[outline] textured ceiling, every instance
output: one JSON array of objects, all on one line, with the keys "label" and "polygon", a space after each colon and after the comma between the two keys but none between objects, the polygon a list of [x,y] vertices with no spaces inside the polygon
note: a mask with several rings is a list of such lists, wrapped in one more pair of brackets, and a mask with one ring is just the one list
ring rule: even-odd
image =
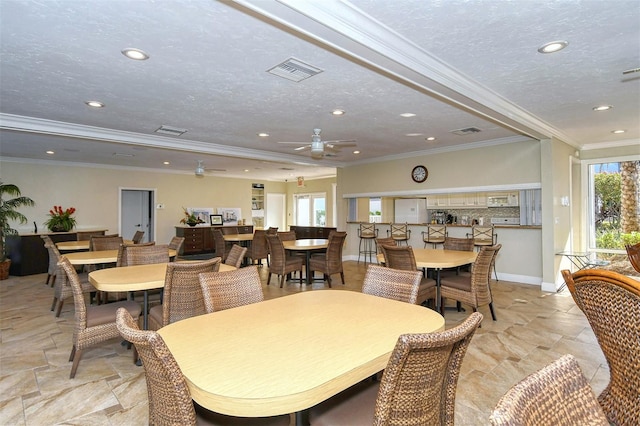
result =
[{"label": "textured ceiling", "polygon": [[[624,70],[640,67],[640,3],[636,0],[580,1],[436,1],[414,0],[292,1],[238,0],[234,2],[165,0],[157,1],[5,1],[0,1],[0,151],[1,157],[155,169],[189,174],[201,159],[212,175],[282,180],[298,176],[309,178],[334,174],[334,167],[456,148],[467,145],[557,137],[577,147],[636,143],[640,137],[640,73],[622,74]],[[345,147],[337,156],[316,160],[295,145],[276,143],[282,141],[311,142],[312,128],[321,128],[323,140],[356,139],[360,155]],[[296,83],[265,72],[291,56],[324,70],[320,74]],[[542,56],[536,49],[551,40],[567,40],[571,44],[561,52]],[[147,61],[131,61],[119,52],[128,46],[142,49],[151,56]],[[188,130],[182,137],[162,136],[153,132],[163,124]],[[449,131],[474,126],[482,132],[460,136]],[[107,107],[92,110],[83,103],[88,100],[101,100]],[[615,105],[612,110],[595,114],[591,107],[602,104]],[[329,114],[336,107],[348,112],[340,118]],[[613,129],[626,129],[626,134],[612,135]],[[416,117],[402,118],[404,112],[416,113]],[[258,132],[269,132],[269,138],[257,137]],[[426,143],[427,136],[438,138]]]}]

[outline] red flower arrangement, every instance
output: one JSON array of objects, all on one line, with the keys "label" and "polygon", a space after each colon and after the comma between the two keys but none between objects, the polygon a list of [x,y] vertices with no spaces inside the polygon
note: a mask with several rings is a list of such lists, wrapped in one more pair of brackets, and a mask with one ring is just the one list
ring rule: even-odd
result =
[{"label": "red flower arrangement", "polygon": [[76,226],[76,219],[72,216],[77,210],[73,207],[64,209],[60,206],[53,206],[53,209],[49,211],[49,218],[44,224],[50,230],[54,232],[69,231]]}]

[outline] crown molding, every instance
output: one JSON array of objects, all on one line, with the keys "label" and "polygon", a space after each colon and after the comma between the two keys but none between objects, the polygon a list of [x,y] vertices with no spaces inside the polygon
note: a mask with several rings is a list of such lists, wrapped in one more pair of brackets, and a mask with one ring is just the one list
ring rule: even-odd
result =
[{"label": "crown molding", "polygon": [[637,146],[640,153],[640,139],[626,139],[628,140],[613,141],[609,141],[597,143],[582,145],[579,148],[580,150],[585,151],[601,149],[613,148],[631,146]]}]

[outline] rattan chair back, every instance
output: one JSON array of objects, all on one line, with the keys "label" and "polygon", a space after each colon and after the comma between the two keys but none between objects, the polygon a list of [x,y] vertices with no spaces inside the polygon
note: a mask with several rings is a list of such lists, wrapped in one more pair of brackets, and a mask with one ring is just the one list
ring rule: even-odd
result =
[{"label": "rattan chair back", "polygon": [[640,273],[640,243],[633,245],[625,245],[625,246],[629,261],[635,270]]},{"label": "rattan chair back", "polygon": [[228,265],[234,266],[236,268],[240,268],[244,258],[247,251],[247,247],[242,247],[238,244],[234,244],[231,249],[224,263]]},{"label": "rattan chair back", "polygon": [[409,271],[416,271],[417,269],[415,258],[412,247],[410,246],[393,246],[383,245],[382,248],[383,254],[385,258],[385,263],[387,267],[394,269]]},{"label": "rattan chair back", "polygon": [[263,230],[255,230],[252,242],[250,247],[248,251],[247,257],[251,258],[252,263],[259,262],[263,259],[268,259],[269,252],[268,245],[266,237],[267,231]]},{"label": "rattan chair back", "polygon": [[204,299],[199,280],[199,274],[218,271],[221,261],[219,257],[199,262],[172,262],[167,265],[164,288],[164,295],[162,305],[162,322],[158,328],[180,320],[204,314],[206,313]]},{"label": "rattan chair back", "polygon": [[141,243],[137,244],[129,243],[124,243],[119,246],[116,264],[116,267],[128,266],[126,253],[129,247],[134,247],[151,246],[155,245],[155,242],[148,242],[146,243]]},{"label": "rattan chair back", "polygon": [[143,231],[136,231],[134,234],[133,238],[132,236],[132,241],[134,244],[138,244],[142,242],[145,232]]},{"label": "rattan chair back", "polygon": [[91,237],[94,236],[104,236],[104,231],[90,231],[88,232],[78,232],[77,235],[77,241],[90,241]]},{"label": "rattan chair back", "polygon": [[176,256],[180,255],[180,253],[184,244],[185,238],[183,237],[174,236],[171,240],[168,245],[169,248],[175,250],[176,252]]},{"label": "rattan chair back", "polygon": [[49,259],[46,284],[50,284],[53,288],[57,277],[58,269],[58,262],[61,254],[49,236],[42,236],[44,242],[44,246],[47,250]]},{"label": "rattan chair back", "polygon": [[278,228],[279,227],[269,227],[266,232],[267,234],[271,234],[272,235],[277,234]]},{"label": "rattan chair back", "polygon": [[640,282],[629,277],[610,271],[595,269],[583,269],[572,274],[567,270],[563,270],[562,274],[574,300],[587,318],[591,326],[609,366],[610,382],[598,399],[607,417],[612,424],[621,425],[629,425],[636,424],[640,418]]},{"label": "rattan chair back", "polygon": [[427,231],[422,232],[423,237],[423,241],[425,244],[425,248],[427,243],[433,244],[433,245],[442,243],[446,240],[447,234],[446,225],[433,224],[429,224],[427,227]]},{"label": "rattan chair back", "polygon": [[118,250],[120,245],[123,244],[123,238],[119,236],[105,235],[106,236],[93,235],[90,239],[90,250],[93,251],[114,250]]},{"label": "rattan chair back", "polygon": [[199,281],[204,298],[205,312],[210,313],[254,303],[261,302],[264,298],[261,281],[256,265],[230,271],[201,273],[199,276]]},{"label": "rattan chair back", "polygon": [[302,281],[302,268],[303,262],[302,258],[295,256],[286,256],[286,252],[279,233],[275,235],[267,234],[266,236],[268,243],[270,255],[269,276],[268,274],[267,284],[269,286],[272,274],[276,274],[280,276],[280,287],[282,288],[284,283],[284,279],[287,274],[297,271],[300,271],[300,284]]},{"label": "rattan chair back", "polygon": [[381,381],[375,408],[375,425],[389,425],[393,424],[406,425],[454,425],[455,397],[460,368],[470,342],[482,319],[482,314],[472,313],[463,323],[458,326],[443,332],[401,335],[391,355]]},{"label": "rattan chair back", "polygon": [[167,244],[159,245],[145,245],[148,243],[140,243],[142,244],[128,245],[124,246],[123,261],[123,266],[129,266],[159,263],[167,263],[170,261],[169,248]]},{"label": "rattan chair back", "polygon": [[592,389],[583,374],[575,358],[571,355],[565,355],[549,365],[525,378],[510,389],[499,401],[489,419],[491,426],[510,426],[514,425],[525,426],[552,425],[609,425],[607,419]]},{"label": "rattan chair back", "polygon": [[116,323],[119,334],[124,339],[134,344],[141,359],[144,367],[147,386],[149,413],[148,424],[153,425],[196,425],[196,414],[190,393],[183,375],[177,363],[161,337],[157,332],[140,330],[137,323],[126,310],[122,309],[117,311]]},{"label": "rattan chair back", "polygon": [[277,234],[280,238],[281,241],[293,241],[297,240],[295,231],[282,231],[277,233]]},{"label": "rattan chair back", "polygon": [[[55,316],[59,318],[65,300],[73,296],[73,290],[68,279],[66,274],[59,265],[61,254],[53,242],[45,245],[49,253],[50,261],[50,269],[52,265],[51,266],[52,257],[55,262],[51,285],[54,286],[54,294],[51,307],[51,311],[55,311]],[[95,288],[87,280],[87,275],[82,273],[82,276],[78,275],[78,279],[83,293],[96,292]]]},{"label": "rattan chair back", "polygon": [[132,301],[109,303],[103,305],[87,307],[85,301],[83,289],[75,269],[66,257],[61,256],[59,263],[60,271],[64,271],[73,293],[75,313],[75,320],[73,336],[73,345],[69,361],[73,361],[70,378],[74,378],[84,349],[119,336],[115,321],[117,308],[123,307],[137,320],[141,312],[140,305]]},{"label": "rattan chair back", "polygon": [[378,254],[383,254],[382,247],[384,245],[393,246],[397,246],[397,241],[390,237],[385,237],[387,238],[377,238],[375,239],[377,247]]},{"label": "rattan chair back", "polygon": [[473,239],[467,238],[462,238],[446,237],[444,242],[443,247],[446,250],[469,251],[473,251],[474,247],[474,243]]},{"label": "rattan chair back", "polygon": [[368,294],[409,303],[415,305],[422,277],[421,271],[404,271],[376,265],[368,265],[365,275],[362,288],[362,293]]},{"label": "rattan chair back", "polygon": [[227,256],[226,241],[224,240],[224,236],[221,230],[217,229],[212,229],[213,236],[214,240],[215,250],[215,255],[221,258],[223,262],[225,261]]}]

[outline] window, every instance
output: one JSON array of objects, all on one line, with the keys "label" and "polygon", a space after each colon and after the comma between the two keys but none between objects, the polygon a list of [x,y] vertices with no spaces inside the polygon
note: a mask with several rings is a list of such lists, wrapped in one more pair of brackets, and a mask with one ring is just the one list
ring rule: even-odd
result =
[{"label": "window", "polygon": [[297,226],[326,226],[326,193],[316,193],[314,194],[298,194],[294,195],[294,203],[296,223]]},{"label": "window", "polygon": [[382,207],[381,198],[377,197],[378,198],[369,198],[369,223],[382,223],[382,212],[381,214]]},{"label": "window", "polygon": [[640,201],[640,179],[639,175],[640,167],[640,161],[635,160],[627,161],[622,160],[606,162],[590,162],[586,165],[588,182],[588,203],[587,242],[589,250],[610,253],[623,253],[625,244],[632,244],[640,241],[640,213],[639,209]]}]

